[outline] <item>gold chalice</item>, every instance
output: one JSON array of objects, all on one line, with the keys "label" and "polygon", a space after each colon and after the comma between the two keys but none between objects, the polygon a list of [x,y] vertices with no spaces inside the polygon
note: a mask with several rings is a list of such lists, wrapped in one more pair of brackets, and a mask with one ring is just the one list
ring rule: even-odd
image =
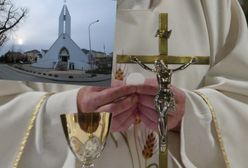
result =
[{"label": "gold chalice", "polygon": [[68,143],[72,151],[78,160],[82,162],[82,168],[94,168],[93,160],[97,159],[100,155],[105,145],[107,137],[109,133],[111,121],[111,113],[106,112],[102,112],[98,113],[94,112],[95,113],[81,113],[67,114],[61,115],[61,119],[65,135]]}]

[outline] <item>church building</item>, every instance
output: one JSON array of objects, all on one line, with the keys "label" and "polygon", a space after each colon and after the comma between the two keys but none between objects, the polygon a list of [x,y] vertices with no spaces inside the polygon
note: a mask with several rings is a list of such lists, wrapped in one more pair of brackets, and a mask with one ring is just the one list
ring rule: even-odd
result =
[{"label": "church building", "polygon": [[85,53],[82,52],[80,48],[71,38],[71,17],[67,7],[67,5],[64,5],[61,12],[59,19],[59,27],[58,38],[50,48],[43,56],[42,58],[37,61],[37,63],[32,64],[32,66],[42,68],[46,68],[60,70],[72,70],[76,69],[81,70],[88,70],[90,67],[88,57]]}]

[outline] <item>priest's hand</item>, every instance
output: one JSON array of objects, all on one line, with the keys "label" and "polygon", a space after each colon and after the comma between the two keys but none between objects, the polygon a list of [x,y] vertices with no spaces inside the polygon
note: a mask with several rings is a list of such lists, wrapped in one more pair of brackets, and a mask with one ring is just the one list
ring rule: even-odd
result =
[{"label": "priest's hand", "polygon": [[78,110],[81,112],[111,112],[113,117],[112,118],[112,124],[111,131],[122,131],[128,129],[130,125],[132,125],[135,121],[135,114],[136,116],[138,98],[136,94],[135,95],[136,89],[136,87],[132,86],[117,86],[115,87],[110,88],[94,87],[84,87],[80,89],[78,94],[77,99]]},{"label": "priest's hand", "polygon": [[[137,86],[137,92],[139,100],[138,109],[141,119],[146,126],[154,130],[157,130],[157,113],[155,109],[154,99],[158,91],[157,79],[153,78],[151,79],[146,79],[145,83],[146,84]],[[168,129],[171,130],[179,131],[180,129],[181,121],[184,114],[186,97],[183,91],[173,86],[171,88],[174,94],[176,103],[176,111],[168,113]]]}]

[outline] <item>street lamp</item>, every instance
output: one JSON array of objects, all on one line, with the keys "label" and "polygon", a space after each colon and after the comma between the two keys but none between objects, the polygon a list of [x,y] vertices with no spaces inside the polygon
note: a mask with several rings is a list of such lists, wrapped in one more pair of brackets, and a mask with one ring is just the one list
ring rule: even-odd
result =
[{"label": "street lamp", "polygon": [[91,33],[90,29],[92,25],[100,21],[98,20],[93,21],[95,22],[90,23],[88,27],[89,37],[89,48],[90,52],[89,50],[90,56],[90,60],[91,62],[90,61],[91,65],[91,69],[93,72],[93,58],[91,46]]}]

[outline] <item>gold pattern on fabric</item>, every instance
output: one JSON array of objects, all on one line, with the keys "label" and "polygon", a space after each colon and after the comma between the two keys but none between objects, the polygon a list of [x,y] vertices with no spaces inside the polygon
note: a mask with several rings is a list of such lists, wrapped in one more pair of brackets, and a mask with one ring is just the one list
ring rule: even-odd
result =
[{"label": "gold pattern on fabric", "polygon": [[222,135],[221,130],[218,123],[216,112],[213,106],[207,96],[201,92],[197,91],[194,91],[194,93],[195,93],[202,98],[207,105],[212,115],[212,117],[214,128],[216,132],[217,136],[217,138],[220,148],[222,154],[226,167],[227,168],[231,168],[229,159],[228,158],[225,147],[224,141]]},{"label": "gold pattern on fabric", "polygon": [[25,148],[28,141],[29,136],[30,138],[31,131],[34,125],[34,123],[36,119],[39,112],[43,106],[49,96],[50,98],[50,96],[55,93],[47,93],[41,97],[39,101],[33,110],[32,114],[29,120],[28,125],[25,131],[21,142],[18,149],[15,159],[13,163],[13,167],[11,168],[18,168],[19,163],[23,154]]}]

